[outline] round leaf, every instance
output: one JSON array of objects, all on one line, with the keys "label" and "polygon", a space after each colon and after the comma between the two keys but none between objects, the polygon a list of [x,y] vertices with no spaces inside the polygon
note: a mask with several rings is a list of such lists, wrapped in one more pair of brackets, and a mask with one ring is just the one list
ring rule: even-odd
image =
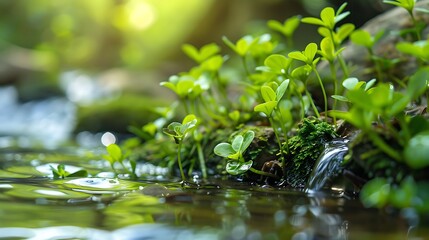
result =
[{"label": "round leaf", "polygon": [[404,150],[404,153],[405,161],[407,165],[414,169],[420,169],[429,166],[429,131],[425,131],[425,132],[420,133],[415,136],[411,138]]},{"label": "round leaf", "polygon": [[363,204],[367,207],[382,207],[386,205],[388,201],[390,192],[390,186],[386,179],[377,178],[372,180],[365,184],[360,193],[360,198]]},{"label": "round leaf", "polygon": [[246,172],[252,167],[253,161],[251,160],[248,161],[243,163],[244,162],[240,162],[232,160],[227,162],[226,169],[227,172],[232,175],[238,175],[242,174]]},{"label": "round leaf", "polygon": [[219,144],[215,146],[214,151],[215,154],[219,156],[227,158],[227,157],[236,153],[232,147],[231,144],[227,143],[219,143]]}]

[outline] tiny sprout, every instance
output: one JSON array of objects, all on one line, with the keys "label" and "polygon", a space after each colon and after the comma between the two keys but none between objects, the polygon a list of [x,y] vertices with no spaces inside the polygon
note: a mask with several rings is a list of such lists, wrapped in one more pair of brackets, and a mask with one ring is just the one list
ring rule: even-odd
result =
[{"label": "tiny sprout", "polygon": [[254,38],[248,34],[237,41],[235,44],[232,42],[226,37],[225,36],[222,38],[223,42],[237,54],[242,57],[243,57],[249,52],[251,47],[260,39],[258,38]]},{"label": "tiny sprout", "polygon": [[288,55],[290,58],[301,61],[310,66],[314,66],[319,60],[319,58],[315,58],[317,51],[318,48],[316,43],[309,43],[306,47],[304,51],[298,51],[290,52]]},{"label": "tiny sprout", "polygon": [[283,22],[283,24],[276,20],[269,20],[267,24],[270,28],[281,33],[286,37],[288,38],[292,37],[293,34],[299,25],[300,21],[300,17],[298,16],[294,16],[287,19]]},{"label": "tiny sprout", "polygon": [[73,173],[69,173],[69,172],[65,170],[65,165],[63,164],[59,164],[56,169],[50,165],[51,171],[52,169],[53,176],[55,179],[59,179],[59,178],[63,179],[67,177],[86,177],[88,176],[88,172],[85,170],[80,170]]},{"label": "tiny sprout", "polygon": [[205,61],[216,54],[220,52],[220,48],[217,44],[213,43],[205,45],[199,50],[195,47],[193,45],[187,44],[182,45],[182,49],[187,55],[189,57],[198,63],[201,63]]},{"label": "tiny sprout", "polygon": [[113,171],[117,174],[117,171],[114,164],[119,163],[125,171],[133,177],[136,177],[136,172],[135,174],[136,168],[136,162],[134,161],[128,161],[131,166],[131,170],[129,170],[124,164],[124,160],[129,156],[129,152],[125,153],[124,154],[120,146],[116,144],[111,144],[106,147],[107,155],[103,155],[104,159],[105,159],[109,162],[111,167]]},{"label": "tiny sprout", "polygon": [[411,55],[427,63],[429,62],[429,40],[424,40],[426,41],[418,41],[413,43],[405,42],[401,42],[396,45],[396,47],[400,52]]},{"label": "tiny sprout", "polygon": [[264,66],[257,67],[256,69],[261,71],[268,72],[280,75],[285,75],[288,73],[292,60],[293,59],[288,58],[283,55],[279,54],[272,54],[267,57],[264,62]]},{"label": "tiny sprout", "polygon": [[390,4],[398,7],[402,7],[403,8],[409,12],[412,12],[414,8],[416,0],[383,0],[383,3]]},{"label": "tiny sprout", "polygon": [[240,134],[235,136],[231,143],[225,143],[227,142],[219,143],[214,149],[214,153],[219,156],[229,159],[226,166],[226,170],[229,174],[233,175],[237,175],[242,174],[249,170],[252,166],[253,162],[252,160],[246,161],[244,160],[243,155],[245,151],[250,145],[254,138],[255,134],[251,129],[242,135]]},{"label": "tiny sprout", "polygon": [[177,122],[173,122],[168,125],[166,129],[165,127],[162,131],[166,134],[174,138],[175,142],[178,146],[177,153],[177,157],[181,175],[183,182],[186,179],[184,173],[181,160],[181,150],[183,142],[183,141],[189,133],[193,131],[196,127],[198,122],[196,116],[192,114],[188,114],[183,120],[182,123]]}]

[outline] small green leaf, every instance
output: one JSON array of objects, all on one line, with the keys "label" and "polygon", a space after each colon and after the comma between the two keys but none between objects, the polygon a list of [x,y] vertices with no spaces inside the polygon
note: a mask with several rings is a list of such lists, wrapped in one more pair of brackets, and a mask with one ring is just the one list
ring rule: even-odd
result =
[{"label": "small green leaf", "polygon": [[298,51],[293,51],[288,54],[288,57],[293,59],[301,61],[306,63],[307,62],[307,58],[302,52]]},{"label": "small green leaf", "polygon": [[281,33],[285,36],[287,37],[291,37],[299,25],[300,21],[300,20],[299,16],[294,16],[285,20],[283,24],[275,20],[272,20],[268,21],[267,25],[272,29]]},{"label": "small green leaf", "polygon": [[338,95],[332,95],[331,97],[337,100],[344,102],[349,102],[348,98],[344,97],[346,96]]},{"label": "small green leaf", "polygon": [[266,66],[270,69],[271,72],[278,74],[286,74],[290,66],[291,62],[291,60],[284,56],[279,54],[272,54],[265,59],[264,64]]},{"label": "small green leaf", "polygon": [[416,135],[412,138],[410,140],[404,150],[404,153],[405,161],[407,165],[414,169],[421,169],[429,166],[429,131],[425,131]]},{"label": "small green leaf", "polygon": [[366,183],[363,187],[360,193],[360,198],[365,207],[379,207],[379,208],[384,206],[388,203],[390,192],[390,185],[386,179],[379,178],[375,178]]},{"label": "small green leaf", "polygon": [[241,147],[241,151],[242,153],[249,147],[252,142],[254,138],[255,134],[253,131],[250,130],[246,132],[243,137],[243,142]]},{"label": "small green leaf", "polygon": [[194,81],[189,79],[183,79],[178,82],[176,86],[178,96],[183,97],[187,96],[191,91],[194,86]]},{"label": "small green leaf", "polygon": [[182,47],[182,49],[187,56],[199,63],[200,61],[200,55],[197,49],[193,45],[189,44],[184,44]]},{"label": "small green leaf", "polygon": [[396,207],[401,208],[411,207],[413,203],[414,198],[415,198],[417,193],[417,189],[415,181],[411,177],[407,177],[407,178],[403,180],[398,188],[393,188],[390,195],[390,201],[392,205]]},{"label": "small green leaf", "polygon": [[231,144],[231,145],[235,152],[240,152],[243,142],[244,139],[242,135],[238,135],[236,136],[235,136]]},{"label": "small green leaf", "polygon": [[229,118],[235,122],[238,122],[240,118],[240,112],[238,110],[234,110],[236,111],[231,112],[228,114]]},{"label": "small green leaf", "polygon": [[306,17],[302,19],[301,22],[309,24],[323,26],[325,25],[323,21],[320,19],[313,17]]},{"label": "small green leaf", "polygon": [[172,122],[166,127],[168,128],[163,128],[163,132],[168,135],[173,137],[177,137],[181,136],[180,130],[180,126],[181,128],[182,124],[177,122]]},{"label": "small green leaf", "polygon": [[272,88],[268,86],[262,86],[261,89],[261,93],[262,97],[265,102],[274,101],[276,100],[276,94]]},{"label": "small green leaf", "polygon": [[259,104],[254,107],[254,111],[258,112],[262,112],[263,113],[268,117],[270,117],[274,109],[277,105],[278,102],[276,101],[270,101],[268,102],[264,102],[266,103]]},{"label": "small green leaf", "polygon": [[373,106],[378,107],[386,107],[392,104],[394,90],[393,85],[389,84],[380,84],[375,87],[370,90],[372,90],[369,95],[373,104]]},{"label": "small green leaf", "polygon": [[123,157],[121,148],[116,144],[111,144],[107,146],[106,149],[109,155],[112,159],[113,161],[118,162],[122,161],[123,160],[122,157]]},{"label": "small green leaf", "polygon": [[367,91],[373,86],[375,85],[376,81],[376,79],[372,79],[368,81],[365,85],[365,86],[364,90]]},{"label": "small green leaf", "polygon": [[323,38],[320,44],[320,55],[322,55],[327,61],[332,62],[335,60],[335,50],[334,45],[331,38],[327,37]]},{"label": "small green leaf", "polygon": [[171,90],[175,93],[177,94],[177,90],[176,85],[171,82],[161,82],[160,85],[166,87]]},{"label": "small green leaf", "polygon": [[213,72],[217,71],[222,67],[223,63],[224,60],[223,60],[222,56],[218,55],[216,55],[209,58],[203,62],[202,61],[201,67],[205,70]]},{"label": "small green leaf", "polygon": [[227,162],[226,169],[227,172],[232,175],[238,175],[243,174],[249,170],[252,166],[253,162],[254,161],[250,160],[246,162],[240,162],[232,160],[231,160]]},{"label": "small green leaf", "polygon": [[231,155],[235,154],[237,152],[232,148],[231,144],[227,143],[220,143],[216,145],[214,149],[214,153],[219,156],[227,158]]},{"label": "small green leaf", "polygon": [[372,100],[372,98],[362,89],[353,89],[355,90],[348,91],[346,94],[346,96],[353,105],[358,107],[369,111],[373,111],[374,106]]},{"label": "small green leaf", "polygon": [[354,30],[355,28],[354,24],[348,23],[347,24],[343,24],[342,26],[338,28],[336,35],[338,39],[339,40],[337,44],[339,44],[343,42]]},{"label": "small green leaf", "polygon": [[322,20],[324,25],[323,26],[331,30],[333,30],[335,25],[335,12],[333,8],[331,7],[327,7],[323,9],[320,14],[321,20]]},{"label": "small green leaf", "polygon": [[406,91],[407,95],[412,99],[416,99],[417,98],[426,91],[428,82],[429,82],[429,67],[425,67],[427,68],[422,68],[417,71],[414,75],[412,75],[408,83]]},{"label": "small green leaf", "polygon": [[73,173],[67,175],[66,177],[88,177],[88,172],[85,170],[81,170],[77,171]]},{"label": "small green leaf", "polygon": [[288,79],[284,80],[277,88],[276,91],[275,95],[276,93],[276,97],[275,99],[276,101],[280,101],[285,93],[289,85],[290,80]]},{"label": "small green leaf", "polygon": [[355,30],[350,36],[351,41],[356,44],[359,45],[363,46],[367,48],[372,48],[374,44],[374,42],[369,32],[368,32],[364,30]]},{"label": "small green leaf", "polygon": [[344,80],[342,84],[346,89],[351,90],[356,89],[356,85],[358,84],[359,80],[357,78],[351,77],[352,78],[348,78]]},{"label": "small green leaf", "polygon": [[[306,47],[304,53],[304,54],[307,58],[308,60],[307,64],[311,62],[313,62],[313,60],[317,52],[318,47],[316,43],[309,43]],[[311,65],[310,63],[309,65]]]}]

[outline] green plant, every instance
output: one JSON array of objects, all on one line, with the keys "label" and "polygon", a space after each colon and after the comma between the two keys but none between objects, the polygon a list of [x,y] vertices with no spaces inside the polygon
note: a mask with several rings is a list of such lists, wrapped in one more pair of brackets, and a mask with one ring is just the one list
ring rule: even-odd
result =
[{"label": "green plant", "polygon": [[416,0],[383,0],[383,3],[385,3],[400,7],[406,10],[410,16],[412,20],[413,24],[413,29],[415,33],[417,40],[421,40],[421,33],[420,33],[423,27],[423,25],[418,23],[416,19],[414,14],[414,10],[422,11],[427,13],[429,11],[426,9],[420,8],[416,8],[415,6]]},{"label": "green plant", "polygon": [[245,173],[249,170],[257,174],[277,178],[277,176],[258,170],[252,167],[254,161],[250,160],[246,161],[243,156],[243,154],[251,144],[255,136],[254,131],[250,130],[242,134],[237,134],[230,143],[224,142],[217,144],[213,150],[216,155],[223,157],[228,159],[226,166],[226,170],[229,174],[234,175],[240,175]]},{"label": "green plant", "polygon": [[[325,114],[327,113],[328,109],[328,104],[327,97],[324,85],[319,73],[315,65],[319,62],[320,58],[315,58],[318,50],[318,47],[316,43],[309,43],[306,47],[304,51],[297,51],[291,52],[287,55],[293,59],[304,62],[308,68],[312,70],[315,73],[322,91],[324,102],[324,108]],[[320,117],[319,111],[317,109],[312,99],[308,90],[306,88],[306,93],[308,97],[313,108],[313,110],[318,118]]]},{"label": "green plant", "polygon": [[229,159],[226,165],[226,170],[229,174],[236,175],[242,174],[249,170],[252,166],[253,162],[252,160],[244,161],[243,154],[245,150],[249,147],[253,140],[255,135],[254,131],[249,131],[242,135],[240,134],[235,136],[231,143],[219,143],[214,149],[214,153],[219,156]]},{"label": "green plant", "polygon": [[124,171],[129,174],[132,178],[137,178],[136,172],[136,168],[137,164],[135,160],[128,159],[128,163],[131,167],[127,167],[124,162],[129,156],[130,152],[123,153],[122,148],[118,145],[113,143],[107,146],[106,147],[107,155],[102,156],[108,161],[109,161],[111,167],[113,171],[117,174],[119,173],[116,168],[114,164],[119,163]]},{"label": "green plant", "polygon": [[[287,89],[289,85],[289,79],[286,79],[279,85],[273,82],[272,84],[276,87],[275,91],[271,86],[266,85],[261,87],[261,93],[264,103],[259,104],[254,107],[254,111],[264,113],[268,119],[273,130],[278,143],[281,155],[283,155],[283,145],[280,139],[277,126],[274,121],[274,119],[278,119],[280,128],[283,132],[284,140],[287,154],[289,151],[287,134],[286,121],[291,121],[291,118],[289,117],[285,120],[285,115],[279,107],[279,104]],[[287,160],[283,157],[283,166],[286,165],[284,161]],[[273,116],[274,112],[276,117]],[[290,116],[288,113],[287,116]]]},{"label": "green plant", "polygon": [[58,164],[57,168],[54,167],[50,165],[50,167],[52,171],[54,179],[58,179],[59,178],[63,179],[67,177],[86,177],[88,176],[88,172],[85,170],[80,170],[73,173],[71,173],[65,170],[65,165],[63,164]]},{"label": "green plant", "polygon": [[362,46],[366,48],[369,54],[369,56],[374,65],[376,74],[378,80],[382,82],[384,78],[384,74],[386,67],[383,68],[383,66],[387,66],[389,68],[393,67],[398,61],[397,59],[387,59],[376,56],[374,52],[374,48],[375,44],[379,41],[384,34],[384,30],[380,31],[372,37],[369,32],[364,30],[359,29],[355,31],[350,35],[350,39],[354,44]]},{"label": "green plant", "polygon": [[412,43],[408,42],[401,42],[397,43],[396,47],[400,52],[411,55],[415,57],[420,61],[428,65],[429,61],[429,39],[426,40],[423,40]]},{"label": "green plant", "polygon": [[183,119],[182,123],[177,122],[173,122],[168,125],[166,129],[165,127],[162,131],[166,134],[174,138],[175,143],[178,145],[177,150],[177,162],[178,162],[181,175],[182,181],[185,181],[186,179],[183,169],[182,165],[181,156],[181,152],[184,139],[186,138],[188,134],[192,132],[196,127],[198,121],[197,120],[196,116],[192,114],[189,115],[188,115]]},{"label": "green plant", "polygon": [[[332,7],[327,7],[322,10],[320,14],[320,18],[310,17],[303,18],[301,21],[305,23],[320,26],[318,30],[319,33],[322,37],[330,39],[333,44],[333,52],[341,51],[339,49],[341,44],[353,31],[355,27],[353,24],[345,24],[335,29],[337,23],[341,21],[351,13],[347,11],[343,12],[347,5],[347,3],[345,3],[340,6],[336,12]],[[348,78],[349,75],[349,71],[344,60],[341,55],[337,54],[337,58],[339,62],[344,75],[343,78]],[[336,76],[336,72],[331,70],[332,74]]]},{"label": "green plant", "polygon": [[276,20],[269,20],[267,23],[268,27],[269,27],[274,30],[279,32],[286,38],[287,44],[290,49],[293,49],[293,40],[292,38],[294,33],[298,27],[300,23],[300,17],[298,16],[294,16],[287,19],[282,23]]}]

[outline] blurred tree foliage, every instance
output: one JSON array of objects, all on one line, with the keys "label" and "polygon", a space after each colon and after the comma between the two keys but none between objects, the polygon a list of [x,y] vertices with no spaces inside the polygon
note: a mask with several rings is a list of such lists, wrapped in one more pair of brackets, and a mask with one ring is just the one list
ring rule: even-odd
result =
[{"label": "blurred tree foliage", "polygon": [[28,57],[14,57],[15,62],[22,60],[21,65],[28,65],[32,68],[53,71],[75,69],[101,70],[116,67],[154,68],[162,60],[178,54],[181,44],[188,42],[198,46],[211,42],[219,42],[222,35],[228,35],[232,40],[236,36],[241,36],[253,19],[260,19],[259,24],[263,25],[267,19],[283,20],[293,15],[304,14],[315,7],[317,11],[329,4],[338,4],[337,0],[323,1],[289,0],[256,0],[252,1],[242,0],[92,0],[67,0],[63,1],[47,0],[16,0],[12,1],[0,1],[0,58],[13,47],[20,47],[13,50]]},{"label": "blurred tree foliage", "polygon": [[68,0],[64,1],[46,0],[15,0],[13,1],[0,1],[0,39],[1,43],[0,47],[2,51],[13,46],[35,50],[29,55],[40,56],[37,60],[43,62],[40,67],[52,70],[59,69],[103,69],[120,66],[150,67],[162,58],[188,35],[192,28],[206,11],[213,1],[186,0],[186,4],[179,0],[160,1],[154,0]]}]

